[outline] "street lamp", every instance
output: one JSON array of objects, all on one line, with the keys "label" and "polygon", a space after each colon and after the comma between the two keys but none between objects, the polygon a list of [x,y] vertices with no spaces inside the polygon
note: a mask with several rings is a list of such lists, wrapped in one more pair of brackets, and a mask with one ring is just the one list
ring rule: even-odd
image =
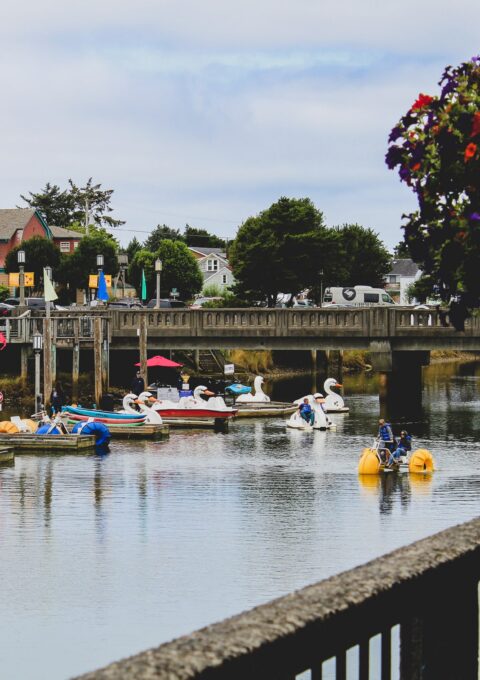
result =
[{"label": "street lamp", "polygon": [[159,257],[155,261],[156,283],[156,303],[155,308],[160,310],[160,279],[162,268],[162,261]]},{"label": "street lamp", "polygon": [[35,412],[40,411],[41,406],[42,396],[40,393],[40,354],[43,348],[43,336],[37,329],[33,335],[33,347],[35,355]]},{"label": "street lamp", "polygon": [[128,264],[128,255],[125,253],[120,253],[118,257],[118,261],[120,268],[122,283],[122,297],[125,298],[125,272],[127,268]]},{"label": "street lamp", "polygon": [[[98,290],[100,279],[100,272],[102,271],[104,264],[104,258],[103,254],[97,254],[96,259],[97,266],[98,270],[97,281],[97,293],[98,295]],[[100,304],[100,301],[98,301],[98,304]],[[92,298],[93,300],[93,295]]]},{"label": "street lamp", "polygon": [[320,280],[320,307],[324,306],[323,305],[323,281],[324,271],[322,268],[319,272]]},{"label": "street lamp", "polygon": [[24,275],[25,255],[25,251],[22,249],[17,251],[17,261],[19,265],[19,276],[20,298],[20,306],[25,306],[25,300],[24,281],[25,283]]},{"label": "street lamp", "polygon": [[[52,281],[52,267],[48,266],[44,268],[45,270],[45,274],[48,278],[51,283]],[[50,318],[51,303],[48,299],[48,301],[46,301],[46,318]]]}]

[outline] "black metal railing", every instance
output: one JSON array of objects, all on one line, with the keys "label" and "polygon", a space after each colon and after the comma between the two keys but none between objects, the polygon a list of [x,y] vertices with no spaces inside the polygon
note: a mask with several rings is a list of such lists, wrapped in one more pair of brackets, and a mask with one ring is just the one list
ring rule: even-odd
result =
[{"label": "black metal railing", "polygon": [[154,679],[213,680],[292,680],[300,675],[316,680],[326,677],[324,670],[333,668],[335,680],[345,680],[347,676],[365,680],[373,676],[382,680],[478,680],[478,641],[479,631],[478,584],[480,576],[480,518],[395,551],[366,564],[219,623],[83,676],[81,680],[150,680]]}]

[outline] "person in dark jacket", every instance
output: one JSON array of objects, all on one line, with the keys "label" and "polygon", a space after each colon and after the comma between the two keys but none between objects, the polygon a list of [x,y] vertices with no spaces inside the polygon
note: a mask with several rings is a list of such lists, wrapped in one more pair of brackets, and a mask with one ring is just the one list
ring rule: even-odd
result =
[{"label": "person in dark jacket", "polygon": [[400,458],[408,455],[408,453],[412,448],[412,438],[407,431],[403,430],[402,429],[401,433],[397,448],[390,454],[388,462],[388,467],[399,461]]},{"label": "person in dark jacket", "polygon": [[300,415],[305,421],[311,425],[315,424],[314,423],[315,415],[307,397],[305,397],[302,404],[299,405],[299,411]]},{"label": "person in dark jacket", "polygon": [[143,378],[142,378],[140,370],[137,370],[136,374],[132,382],[131,387],[131,393],[138,395],[145,391],[145,383]]},{"label": "person in dark jacket", "polygon": [[64,392],[60,381],[57,381],[54,388],[53,388],[50,396],[50,400],[52,415],[61,412],[63,406],[66,402],[66,396]]},{"label": "person in dark jacket", "polygon": [[384,419],[380,419],[379,422],[378,438],[380,442],[379,449],[383,458],[384,462],[388,461],[387,460],[387,455],[393,453],[396,447],[396,443],[390,423],[386,423]]}]

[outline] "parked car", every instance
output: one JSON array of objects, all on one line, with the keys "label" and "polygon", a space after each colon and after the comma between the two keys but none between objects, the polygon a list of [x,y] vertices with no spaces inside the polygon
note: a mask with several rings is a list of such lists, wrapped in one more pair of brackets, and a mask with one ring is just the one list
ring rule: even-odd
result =
[{"label": "parked car", "polygon": [[124,308],[133,309],[139,309],[144,308],[142,304],[138,299],[132,298],[124,298],[126,299],[121,299],[110,302],[108,302],[108,307],[114,309],[118,308],[119,309],[126,309]]},{"label": "parked car", "polygon": [[[44,298],[38,297],[25,297],[25,306],[32,308],[39,309],[45,309],[46,305]],[[7,298],[4,302],[12,306],[19,306],[20,302],[20,298],[14,297],[10,297],[12,298]]]},{"label": "parked car", "polygon": [[[179,300],[167,299],[160,299],[160,309],[169,308],[186,308],[185,302]],[[151,309],[156,307],[156,299],[151,299],[146,306]]]}]

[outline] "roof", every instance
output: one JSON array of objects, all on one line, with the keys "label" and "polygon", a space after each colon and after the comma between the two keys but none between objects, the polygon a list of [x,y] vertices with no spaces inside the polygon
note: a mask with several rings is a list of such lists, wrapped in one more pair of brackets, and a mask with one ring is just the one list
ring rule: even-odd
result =
[{"label": "roof", "polygon": [[392,275],[408,277],[415,277],[419,270],[418,266],[413,260],[406,258],[401,259],[397,259],[393,260],[391,269],[388,275]]},{"label": "roof", "polygon": [[83,238],[84,234],[80,232],[74,230],[70,230],[62,227],[56,226],[50,226],[50,229],[54,238],[79,238],[77,239]]},{"label": "roof", "polygon": [[36,212],[35,209],[25,208],[15,208],[11,209],[0,209],[0,240],[10,240],[14,233],[19,229],[23,229]]},{"label": "roof", "polygon": [[194,251],[204,256],[207,256],[211,254],[214,254],[226,259],[226,251],[222,248],[206,248],[194,246],[189,246],[189,249]]}]

